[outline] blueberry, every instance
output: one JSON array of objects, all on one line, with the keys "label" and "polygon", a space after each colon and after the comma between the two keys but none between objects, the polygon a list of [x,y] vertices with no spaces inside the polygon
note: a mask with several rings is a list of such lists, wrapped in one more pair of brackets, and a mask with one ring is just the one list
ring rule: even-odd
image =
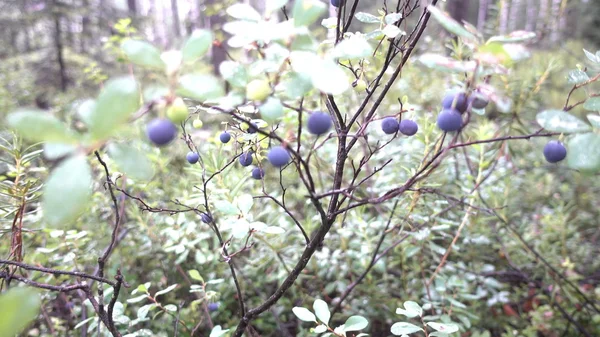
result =
[{"label": "blueberry", "polygon": [[158,118],[151,121],[148,124],[146,128],[146,132],[149,139],[156,145],[161,146],[165,145],[169,143],[176,137],[177,133],[177,127],[170,120],[162,118]]},{"label": "blueberry", "polygon": [[246,167],[251,165],[253,160],[253,153],[251,152],[246,152],[241,154],[239,158],[239,162],[242,166]]},{"label": "blueberry", "polygon": [[318,135],[321,135],[327,132],[331,128],[332,124],[331,116],[329,114],[322,112],[315,112],[308,117],[307,126],[310,133]]},{"label": "blueberry", "polygon": [[256,124],[252,122],[251,121],[248,125],[248,127],[247,131],[249,134],[253,134],[257,132],[258,128],[257,124]]},{"label": "blueberry", "polygon": [[450,109],[454,105],[455,109],[460,113],[462,113],[466,111],[468,107],[468,103],[469,103],[465,94],[461,92],[459,93],[452,92],[447,94],[443,99],[442,104],[443,109]]},{"label": "blueberry", "polygon": [[469,102],[470,102],[472,108],[477,109],[483,109],[487,106],[489,102],[489,98],[482,94],[478,92],[474,92],[469,98]]},{"label": "blueberry", "polygon": [[393,134],[397,132],[399,128],[399,124],[395,117],[387,117],[382,120],[381,127],[384,133],[389,134]]},{"label": "blueberry", "polygon": [[404,119],[400,122],[399,127],[399,131],[403,134],[407,136],[411,136],[415,134],[418,130],[418,126],[416,122],[406,119]]},{"label": "blueberry", "polygon": [[202,213],[201,216],[201,221],[207,224],[211,223],[213,221],[212,217],[208,214],[206,213]]},{"label": "blueberry", "polygon": [[272,165],[277,167],[281,167],[285,165],[291,160],[289,152],[283,147],[281,146],[277,146],[272,148],[271,149],[268,154],[267,157],[269,161]]},{"label": "blueberry", "polygon": [[561,142],[554,140],[548,142],[545,146],[543,150],[544,158],[550,163],[555,163],[565,159],[566,155],[567,155],[567,151],[565,147]]},{"label": "blueberry", "polygon": [[343,0],[331,0],[331,2],[332,6],[336,7],[340,7],[340,5],[342,1]]},{"label": "blueberry", "polygon": [[220,303],[209,303],[208,306],[207,305],[209,311],[212,312],[217,311],[220,305],[218,304]]},{"label": "blueberry", "polygon": [[264,176],[264,170],[261,168],[257,167],[252,170],[252,177],[257,180],[261,180]]},{"label": "blueberry", "polygon": [[188,154],[186,156],[187,161],[191,164],[193,164],[197,163],[199,159],[199,155],[197,153],[193,152],[188,152]]},{"label": "blueberry", "polygon": [[228,132],[224,131],[226,132],[221,133],[219,137],[220,141],[223,143],[227,143],[231,140],[231,136]]},{"label": "blueberry", "polygon": [[445,109],[438,115],[437,122],[437,126],[442,130],[448,132],[455,131],[459,130],[462,126],[462,117],[460,113],[456,110],[452,109]]}]

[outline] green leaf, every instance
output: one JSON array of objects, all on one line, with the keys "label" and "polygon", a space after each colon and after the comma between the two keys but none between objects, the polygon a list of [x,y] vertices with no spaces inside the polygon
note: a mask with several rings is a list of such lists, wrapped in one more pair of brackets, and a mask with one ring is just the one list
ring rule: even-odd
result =
[{"label": "green leaf", "polygon": [[344,324],[344,331],[358,331],[363,329],[367,327],[368,325],[368,320],[365,318],[361,316],[352,316],[348,318]]},{"label": "green leaf", "polygon": [[241,20],[252,21],[257,22],[261,20],[261,15],[251,6],[247,4],[242,3],[238,3],[231,6],[227,8],[226,12],[232,17]]},{"label": "green leaf", "polygon": [[590,52],[585,49],[583,49],[584,53],[588,59],[592,62],[596,63],[600,63],[600,57],[596,56],[596,55]]},{"label": "green leaf", "polygon": [[74,138],[72,134],[62,122],[47,112],[36,110],[19,110],[8,115],[7,120],[8,125],[16,131],[21,136],[31,142],[73,142]]},{"label": "green leaf", "polygon": [[152,303],[153,304],[148,304],[143,306],[138,309],[137,314],[137,318],[139,319],[143,319],[147,317],[149,311],[155,307],[156,307],[156,304]]},{"label": "green leaf", "polygon": [[143,153],[133,146],[126,144],[121,144],[111,143],[108,147],[108,152],[110,156],[115,162],[121,171],[123,171],[126,175],[135,180],[150,180],[154,174],[152,163]]},{"label": "green leaf", "polygon": [[445,29],[451,33],[469,40],[475,41],[476,37],[462,26],[462,25],[453,19],[446,13],[441,11],[434,6],[430,5],[427,8],[432,15]]},{"label": "green leaf", "polygon": [[0,315],[0,337],[13,337],[23,331],[32,321],[36,319],[41,306],[41,302],[39,294],[33,288],[15,288],[10,289],[4,293],[0,295],[0,306],[2,312]]},{"label": "green leaf", "polygon": [[159,69],[163,69],[165,65],[160,56],[160,51],[155,47],[151,44],[147,42],[139,40],[127,39],[121,43],[121,49],[123,52],[132,63],[145,67]]},{"label": "green leaf", "polygon": [[422,316],[423,312],[422,309],[418,303],[411,301],[408,301],[404,302],[404,309],[398,308],[396,310],[396,314],[400,314],[408,317],[409,318],[417,317],[418,316]]},{"label": "green leaf", "polygon": [[173,304],[169,304],[164,307],[167,311],[176,312],[177,310],[177,306]]},{"label": "green leaf", "polygon": [[600,97],[591,97],[587,99],[583,105],[583,108],[590,111],[600,111]]},{"label": "green leaf", "polygon": [[566,133],[586,132],[590,130],[590,126],[578,118],[562,110],[546,110],[537,114],[536,119],[539,125],[548,131]]},{"label": "green leaf", "polygon": [[77,107],[77,114],[80,120],[88,126],[91,124],[91,117],[95,108],[96,104],[95,100],[91,99],[87,99],[79,104]]},{"label": "green leaf", "polygon": [[185,43],[183,47],[182,52],[183,61],[187,63],[191,63],[195,61],[205,55],[209,50],[212,44],[213,40],[213,35],[211,31],[205,30],[195,30]]},{"label": "green leaf", "polygon": [[212,330],[209,336],[210,337],[220,337],[225,335],[229,330],[230,329],[222,330],[222,329],[220,325],[216,325]]},{"label": "green leaf", "polygon": [[261,115],[262,119],[266,121],[271,124],[278,120],[283,114],[283,106],[281,102],[278,98],[273,97],[269,97],[259,108]]},{"label": "green leaf", "polygon": [[223,78],[228,82],[234,87],[239,88],[245,88],[248,81],[248,75],[245,67],[238,62],[230,61],[223,61],[219,66],[219,70]]},{"label": "green leaf", "polygon": [[515,43],[528,41],[533,39],[536,37],[536,33],[532,32],[524,31],[516,31],[507,35],[497,36],[493,36],[488,39],[487,43],[491,42],[508,43]]},{"label": "green leaf", "polygon": [[364,36],[360,35],[354,35],[349,38],[343,40],[338,44],[335,47],[332,52],[332,56],[336,58],[353,60],[366,58],[371,56],[373,52],[373,48],[368,42]]},{"label": "green leaf", "polygon": [[191,278],[193,279],[201,282],[204,283],[204,279],[203,278],[199,273],[197,270],[189,270],[188,272]]},{"label": "green leaf", "polygon": [[66,156],[70,154],[76,150],[76,146],[71,144],[55,143],[44,143],[43,148],[45,158],[51,160],[56,160],[62,157]]},{"label": "green leaf", "polygon": [[458,331],[459,329],[457,325],[455,324],[445,324],[434,322],[429,322],[426,324],[437,331],[445,333],[453,333]]},{"label": "green leaf", "polygon": [[326,302],[320,299],[316,299],[313,304],[313,308],[317,318],[322,322],[325,324],[329,324],[330,317],[331,315],[328,306]]},{"label": "green leaf", "polygon": [[148,298],[148,296],[144,294],[145,295],[140,295],[136,297],[129,299],[125,302],[129,303],[137,303],[143,300]]},{"label": "green leaf", "polygon": [[394,324],[393,324],[391,328],[391,333],[395,335],[409,334],[421,331],[423,331],[423,329],[413,324],[406,322],[398,322]]},{"label": "green leaf", "polygon": [[85,209],[90,199],[92,192],[91,186],[92,180],[91,169],[84,155],[76,155],[65,160],[56,168],[52,172],[48,180],[45,185],[42,200],[42,207],[45,220],[52,226],[65,225],[75,220]]},{"label": "green leaf", "polygon": [[316,322],[317,320],[314,314],[307,309],[308,308],[300,307],[294,307],[292,310],[293,312],[300,320],[308,322]]},{"label": "green leaf", "polygon": [[316,333],[322,333],[327,331],[327,326],[323,324],[322,324],[320,325],[319,325],[313,329],[313,332]]},{"label": "green leaf", "polygon": [[292,12],[294,20],[294,24],[296,27],[303,26],[308,26],[316,21],[320,16],[326,12],[327,8],[326,4],[318,0],[296,0]]},{"label": "green leaf", "polygon": [[397,22],[403,17],[402,13],[389,13],[391,14],[387,14],[384,19],[385,23],[389,25]]},{"label": "green leaf", "polygon": [[269,13],[279,9],[280,8],[284,6],[288,3],[288,0],[266,0],[266,12]]},{"label": "green leaf", "polygon": [[586,133],[577,135],[568,141],[567,148],[567,163],[570,168],[581,171],[585,173],[594,173],[600,171],[600,134]]},{"label": "green leaf", "polygon": [[355,14],[355,18],[361,22],[368,23],[380,23],[381,19],[371,14],[363,12],[359,12]]},{"label": "green leaf", "polygon": [[407,34],[404,32],[398,27],[394,25],[387,25],[383,28],[382,33],[387,37],[393,39],[397,37],[398,35],[402,35]]},{"label": "green leaf", "polygon": [[600,115],[588,114],[587,117],[588,121],[591,123],[594,128],[600,128]]},{"label": "green leaf", "polygon": [[578,70],[573,70],[571,71],[570,71],[567,77],[569,85],[570,84],[579,84],[585,82],[589,80],[589,76],[584,71]]},{"label": "green leaf", "polygon": [[164,289],[157,292],[156,293],[154,296],[155,298],[159,296],[167,293],[173,290],[177,287],[178,284],[174,284]]},{"label": "green leaf", "polygon": [[303,96],[307,93],[313,88],[311,79],[307,74],[299,72],[291,72],[287,78],[282,82],[282,86],[285,90],[285,95],[290,98],[295,99]]},{"label": "green leaf", "polygon": [[179,81],[179,87],[177,91],[180,95],[201,101],[218,98],[224,95],[225,93],[222,85],[217,78],[211,75],[205,75],[191,74],[182,76]]},{"label": "green leaf", "polygon": [[120,125],[126,122],[131,115],[137,111],[140,106],[140,92],[139,87],[135,80],[130,77],[121,77],[108,81],[97,99],[95,107],[90,117],[90,129],[93,135],[98,139],[105,139],[112,135]]}]

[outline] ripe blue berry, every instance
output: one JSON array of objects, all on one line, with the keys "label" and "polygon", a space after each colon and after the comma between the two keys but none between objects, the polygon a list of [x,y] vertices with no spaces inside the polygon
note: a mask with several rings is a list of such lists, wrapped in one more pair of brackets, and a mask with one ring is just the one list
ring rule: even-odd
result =
[{"label": "ripe blue berry", "polygon": [[207,307],[210,312],[212,312],[217,311],[219,307],[219,303],[209,303]]},{"label": "ripe blue berry", "polygon": [[327,132],[331,128],[332,124],[331,116],[329,114],[322,112],[315,112],[308,117],[307,126],[310,133],[317,135],[321,135]]},{"label": "ripe blue berry", "polygon": [[462,117],[458,111],[453,109],[444,109],[438,116],[437,121],[437,125],[442,131],[450,132],[459,130],[462,126]]},{"label": "ripe blue berry", "polygon": [[397,132],[399,128],[399,124],[395,117],[387,117],[382,120],[381,127],[383,132],[387,134],[393,134]]},{"label": "ripe blue berry", "polygon": [[566,155],[567,155],[567,151],[565,147],[561,142],[554,140],[548,142],[545,146],[543,150],[544,158],[550,163],[555,163],[565,159]]},{"label": "ripe blue berry", "polygon": [[416,122],[406,119],[404,119],[400,122],[399,127],[399,131],[403,134],[407,136],[411,136],[415,134],[418,130],[418,126]]},{"label": "ripe blue berry", "polygon": [[466,111],[468,107],[468,103],[469,103],[465,94],[461,92],[459,93],[452,92],[447,94],[443,99],[442,104],[442,109],[448,109],[452,108],[453,104],[455,109],[460,113],[462,113]]},{"label": "ripe blue berry", "polygon": [[197,153],[193,152],[188,152],[188,154],[186,156],[187,161],[191,164],[193,164],[197,163],[199,159],[199,155]]},{"label": "ripe blue berry", "polygon": [[287,164],[290,160],[290,155],[286,149],[284,147],[280,146],[276,146],[276,147],[271,148],[267,156],[268,159],[271,164],[276,167],[281,167]]},{"label": "ripe blue berry", "polygon": [[258,128],[257,124],[256,124],[252,122],[251,121],[248,125],[248,127],[247,131],[249,134],[253,134],[257,132]]},{"label": "ripe blue berry", "polygon": [[221,133],[219,137],[220,141],[223,143],[227,143],[231,140],[231,136],[228,132],[224,131],[226,132]]},{"label": "ripe blue berry", "polygon": [[264,174],[264,170],[261,168],[257,167],[252,170],[252,177],[257,180],[259,180],[263,178],[265,173]]},{"label": "ripe blue berry", "polygon": [[161,146],[165,145],[169,143],[176,137],[177,133],[177,128],[170,120],[162,118],[158,118],[153,120],[149,123],[146,128],[146,132],[149,139],[156,145]]},{"label": "ripe blue berry", "polygon": [[201,216],[201,221],[207,224],[211,223],[213,219],[212,218],[209,214],[205,213],[202,213]]},{"label": "ripe blue berry", "polygon": [[246,167],[251,165],[253,160],[253,153],[251,152],[246,152],[241,154],[239,158],[239,162],[242,166]]},{"label": "ripe blue berry", "polygon": [[343,0],[331,0],[331,2],[332,6],[336,7],[340,7],[340,5],[342,1]]}]

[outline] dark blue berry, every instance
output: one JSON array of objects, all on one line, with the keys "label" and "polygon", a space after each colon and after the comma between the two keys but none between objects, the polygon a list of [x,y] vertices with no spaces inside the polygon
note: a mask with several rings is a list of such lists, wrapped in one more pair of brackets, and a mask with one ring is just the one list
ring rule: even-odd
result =
[{"label": "dark blue berry", "polygon": [[257,180],[259,180],[263,178],[264,176],[264,170],[261,168],[257,167],[252,170],[252,177]]},{"label": "dark blue berry", "polygon": [[202,213],[201,216],[201,221],[207,224],[211,223],[213,219],[212,218],[209,214],[205,213]]},{"label": "dark blue berry", "polygon": [[452,109],[444,109],[439,113],[437,120],[437,125],[442,131],[450,132],[459,130],[462,126],[462,117],[460,113],[456,110]]},{"label": "dark blue berry", "polygon": [[146,130],[147,135],[150,140],[155,144],[159,146],[163,146],[169,143],[176,137],[177,133],[177,127],[170,120],[161,118],[157,118],[148,123]]},{"label": "dark blue berry", "polygon": [[257,132],[258,131],[258,127],[256,123],[251,122],[248,124],[248,128],[247,131],[249,134],[253,134]]},{"label": "dark blue berry", "polygon": [[220,303],[209,303],[208,306],[207,305],[209,311],[212,312],[217,311],[220,305],[218,304]]},{"label": "dark blue berry", "polygon": [[396,118],[392,117],[387,117],[382,120],[381,127],[384,133],[389,134],[393,134],[397,132],[399,128],[399,124]]},{"label": "dark blue berry", "polygon": [[253,153],[251,152],[246,152],[241,154],[239,158],[239,162],[242,166],[246,167],[251,165],[253,160]]},{"label": "dark blue berry", "polygon": [[547,142],[543,150],[543,153],[546,160],[550,163],[554,163],[564,160],[567,154],[567,151],[565,147],[561,142],[554,140]]},{"label": "dark blue berry", "polygon": [[469,103],[465,94],[461,92],[457,93],[453,92],[448,94],[443,98],[442,105],[443,109],[450,109],[454,104],[454,108],[460,113],[462,113],[466,111],[468,107],[468,103]]},{"label": "dark blue berry", "polygon": [[331,128],[332,124],[331,116],[329,114],[322,112],[315,112],[308,117],[307,126],[310,133],[317,135],[321,135],[326,133]]},{"label": "dark blue berry", "polygon": [[407,136],[411,136],[415,134],[418,130],[418,126],[416,122],[406,119],[404,119],[400,122],[399,127],[399,131],[403,134]]},{"label": "dark blue berry", "polygon": [[289,152],[283,147],[281,146],[277,146],[272,148],[271,149],[267,156],[268,159],[271,164],[276,167],[281,167],[285,165],[291,160]]},{"label": "dark blue berry", "polygon": [[227,143],[231,140],[231,136],[228,132],[224,131],[226,132],[221,133],[219,137],[220,141],[223,143]]},{"label": "dark blue berry", "polygon": [[340,7],[340,5],[342,1],[343,0],[331,0],[331,2],[332,6],[336,7]]},{"label": "dark blue berry", "polygon": [[479,93],[475,92],[469,97],[469,101],[470,103],[472,108],[477,109],[483,109],[488,105],[489,101],[489,99],[485,96]]},{"label": "dark blue berry", "polygon": [[189,152],[186,156],[187,161],[191,164],[193,164],[197,163],[199,159],[199,155],[197,153],[193,152]]}]

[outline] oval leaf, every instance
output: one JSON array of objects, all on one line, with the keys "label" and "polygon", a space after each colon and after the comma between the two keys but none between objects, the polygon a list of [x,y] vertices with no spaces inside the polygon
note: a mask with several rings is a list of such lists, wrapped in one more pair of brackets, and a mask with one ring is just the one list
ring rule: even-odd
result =
[{"label": "oval leaf", "polygon": [[41,304],[40,296],[33,288],[13,288],[0,295],[0,308],[2,308],[2,313],[0,316],[0,336],[14,336],[20,333],[37,317]]},{"label": "oval leaf", "polygon": [[247,4],[242,3],[238,3],[231,6],[227,8],[226,12],[234,18],[242,20],[253,21],[257,22],[257,21],[261,20],[261,15],[251,6]]},{"label": "oval leaf", "polygon": [[45,185],[42,200],[42,207],[45,220],[52,226],[64,225],[76,219],[85,209],[92,193],[91,185],[92,181],[91,169],[84,155],[78,155],[67,159],[54,169]]},{"label": "oval leaf", "polygon": [[569,140],[567,147],[567,162],[569,167],[586,173],[592,173],[600,171],[600,134],[587,133],[585,134],[580,134]]},{"label": "oval leaf", "polygon": [[180,77],[178,93],[183,96],[202,101],[218,98],[224,95],[224,90],[222,85],[215,76],[207,75],[203,75],[192,74]]},{"label": "oval leaf", "polygon": [[189,63],[193,62],[205,55],[211,47],[213,39],[213,36],[211,32],[207,30],[195,30],[185,43],[182,51],[183,61]]},{"label": "oval leaf", "polygon": [[156,293],[154,296],[155,298],[159,296],[167,293],[173,290],[177,287],[178,284],[174,284],[164,289],[157,292]]},{"label": "oval leaf", "polygon": [[394,324],[393,324],[391,328],[391,333],[395,335],[399,335],[415,333],[415,332],[424,331],[421,328],[413,324],[406,322],[398,322]]},{"label": "oval leaf", "polygon": [[429,322],[426,324],[437,331],[445,333],[453,333],[458,331],[459,329],[457,325],[453,324],[445,324],[433,322]]},{"label": "oval leaf", "polygon": [[585,132],[590,130],[590,126],[578,118],[562,110],[546,110],[537,114],[536,119],[539,125],[548,131],[566,133]]},{"label": "oval leaf", "polygon": [[152,164],[148,158],[143,153],[133,146],[125,144],[117,144],[113,143],[108,146],[108,152],[110,156],[116,163],[121,171],[122,171],[132,179],[146,180],[150,180],[154,173]]},{"label": "oval leaf", "polygon": [[358,331],[363,329],[367,327],[368,323],[367,319],[361,316],[350,316],[344,324],[344,331]]},{"label": "oval leaf", "polygon": [[296,0],[293,9],[294,24],[296,27],[301,26],[308,26],[316,21],[322,14],[326,12],[327,6],[323,2],[316,0]]},{"label": "oval leaf", "polygon": [[459,23],[453,19],[447,14],[441,11],[434,6],[430,4],[427,8],[432,15],[445,29],[451,33],[464,38],[471,40],[476,40],[475,36],[467,30]]},{"label": "oval leaf", "polygon": [[329,320],[331,315],[328,306],[326,302],[320,299],[317,299],[313,304],[313,308],[315,312],[317,318],[326,325],[329,324]]},{"label": "oval leaf", "polygon": [[587,99],[583,105],[583,108],[590,111],[600,111],[600,97],[591,97]]},{"label": "oval leaf", "polygon": [[117,127],[126,122],[131,115],[138,110],[140,103],[140,94],[139,87],[135,80],[129,77],[122,77],[111,80],[107,83],[97,99],[93,112],[90,117],[90,129],[93,135],[99,139],[104,139],[114,133]]},{"label": "oval leaf", "polygon": [[307,309],[303,307],[294,307],[292,310],[293,312],[300,320],[308,322],[316,322],[316,316],[311,312]]},{"label": "oval leaf", "polygon": [[139,40],[128,39],[123,41],[121,45],[121,49],[131,62],[137,65],[145,67],[162,69],[165,65],[160,56],[160,51],[155,47],[151,44],[147,42]]},{"label": "oval leaf", "polygon": [[19,110],[8,115],[7,120],[9,126],[16,130],[19,135],[31,142],[42,142],[46,141],[51,142],[73,142],[73,136],[64,124],[55,117],[46,112],[35,110]]},{"label": "oval leaf", "polygon": [[588,114],[587,117],[588,121],[591,123],[594,128],[600,128],[600,115]]}]

